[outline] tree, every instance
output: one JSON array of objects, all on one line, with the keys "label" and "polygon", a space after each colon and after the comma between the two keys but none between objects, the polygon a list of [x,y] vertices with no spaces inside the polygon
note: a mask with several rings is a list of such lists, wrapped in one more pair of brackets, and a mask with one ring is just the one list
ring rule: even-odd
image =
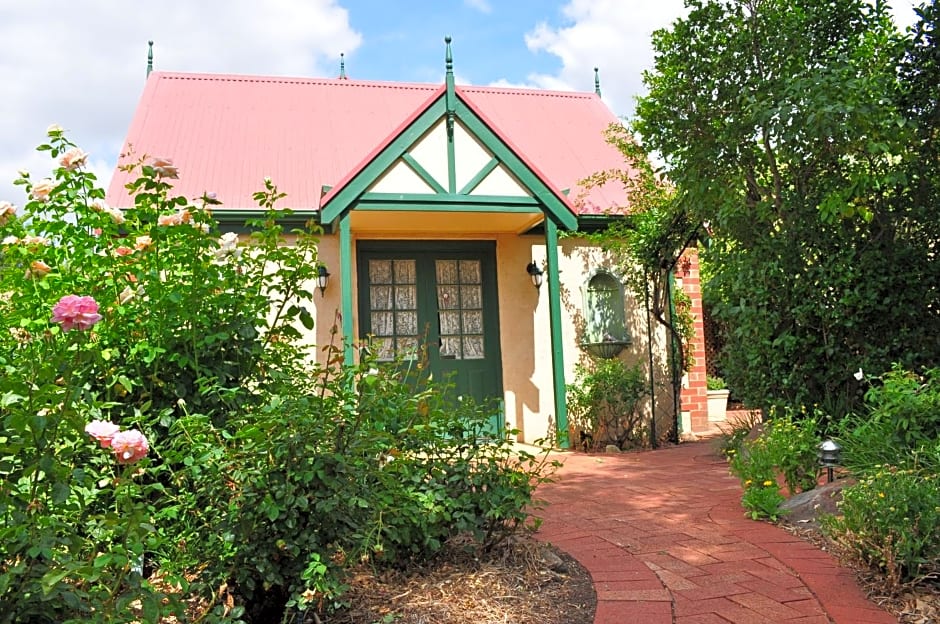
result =
[{"label": "tree", "polygon": [[910,366],[940,362],[938,302],[933,251],[940,242],[929,224],[937,216],[935,206],[907,202],[909,169],[918,156],[910,147],[917,127],[899,106],[900,83],[897,70],[904,56],[906,39],[898,34],[883,4],[854,0],[688,0],[689,16],[654,34],[655,68],[644,75],[650,93],[639,100],[634,128],[648,149],[660,153],[677,196],[670,209],[690,223],[710,221],[716,237],[706,256],[714,274],[705,291],[714,315],[729,329],[721,364],[732,389],[753,405],[824,402],[836,410],[849,408],[860,396],[852,372],[860,368],[881,372],[895,360]]}]

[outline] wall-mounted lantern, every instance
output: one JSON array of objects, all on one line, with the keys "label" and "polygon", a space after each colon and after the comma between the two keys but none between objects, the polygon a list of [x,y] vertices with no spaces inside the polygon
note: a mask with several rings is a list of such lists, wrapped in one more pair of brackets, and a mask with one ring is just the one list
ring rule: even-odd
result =
[{"label": "wall-mounted lantern", "polygon": [[543,270],[533,261],[527,265],[526,270],[535,288],[540,290],[543,280]]},{"label": "wall-mounted lantern", "polygon": [[326,265],[319,265],[317,272],[317,284],[319,289],[321,293],[321,297],[325,295],[325,291],[329,283],[330,274],[327,269]]}]

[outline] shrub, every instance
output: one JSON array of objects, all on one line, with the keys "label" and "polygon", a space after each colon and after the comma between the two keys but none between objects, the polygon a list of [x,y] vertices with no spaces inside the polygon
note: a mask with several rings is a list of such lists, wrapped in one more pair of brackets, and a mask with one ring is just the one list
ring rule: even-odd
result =
[{"label": "shrub", "polygon": [[783,476],[785,483],[790,494],[812,489],[816,486],[818,470],[818,446],[821,441],[817,433],[817,425],[819,416],[802,413],[795,416],[791,410],[781,415],[772,417],[766,427],[766,445],[775,469]]},{"label": "shrub", "polygon": [[842,462],[858,479],[857,484],[843,490],[842,517],[828,518],[824,526],[829,535],[843,544],[861,559],[884,571],[889,589],[896,590],[905,582],[916,582],[926,576],[940,573],[940,455],[940,371],[933,369],[920,375],[896,366],[873,384],[865,394],[865,413],[850,416],[838,424],[837,435],[842,448]]},{"label": "shrub", "polygon": [[648,443],[649,437],[648,427],[643,423],[642,415],[638,408],[641,400],[649,395],[648,381],[639,365],[629,366],[621,359],[597,359],[588,366],[578,365],[576,369],[576,382],[567,386],[569,414],[573,425],[588,433],[596,449],[610,443],[622,449],[632,446],[642,446]]},{"label": "shrub", "polygon": [[790,494],[815,488],[818,468],[816,451],[819,441],[816,431],[817,416],[802,414],[800,418],[795,418],[791,411],[766,421],[759,436],[751,440],[746,440],[747,433],[742,426],[737,430],[741,438],[739,447],[727,446],[725,453],[728,458],[731,472],[740,479],[744,492],[741,502],[753,519],[766,517],[775,521],[779,515],[779,505],[786,499],[779,493],[778,476],[782,476]]},{"label": "shrub", "polygon": [[934,469],[929,471],[891,466],[880,466],[872,470],[856,484],[843,490],[843,499],[840,505],[842,517],[828,517],[823,525],[827,532],[863,560],[883,570],[889,590],[897,590],[901,583],[919,580],[929,574],[940,572],[940,477]]},{"label": "shrub", "polygon": [[[363,560],[379,565],[429,556],[457,532],[473,533],[480,548],[492,548],[526,523],[535,486],[550,474],[545,457],[514,453],[507,439],[483,433],[492,407],[454,400],[441,384],[426,384],[368,360],[345,367],[340,344],[326,346],[326,366],[311,364],[298,327],[312,328],[309,302],[317,264],[315,230],[295,230],[293,245],[283,245],[279,191],[269,179],[255,197],[264,211],[244,240],[220,234],[210,212],[215,200],[208,194],[194,203],[171,195],[172,164],[159,158],[135,164],[142,176],[131,186],[136,205],[124,212],[104,205],[93,175],[83,171],[82,153],[54,126],[41,150],[62,159],[53,179],[34,181],[26,173],[17,181],[31,197],[21,213],[0,202],[0,311],[7,323],[0,345],[0,622],[154,622],[165,621],[239,622],[243,617],[282,619],[287,607],[327,609],[341,599],[345,569]],[[274,612],[261,614],[263,602]]]},{"label": "shrub", "polygon": [[785,499],[779,491],[777,483],[771,480],[766,481],[746,486],[742,499],[742,504],[750,518],[755,520],[766,518],[774,522],[778,520],[781,514],[780,506]]},{"label": "shrub", "polygon": [[873,384],[865,394],[865,413],[851,416],[839,423],[837,434],[843,449],[843,464],[855,474],[865,474],[877,466],[902,464],[923,446],[931,448],[940,435],[940,369],[931,369],[920,375],[896,366]]}]

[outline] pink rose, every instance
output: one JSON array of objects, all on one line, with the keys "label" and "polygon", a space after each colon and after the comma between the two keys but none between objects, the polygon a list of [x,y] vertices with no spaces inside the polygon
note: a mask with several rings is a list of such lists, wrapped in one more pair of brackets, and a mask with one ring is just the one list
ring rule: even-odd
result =
[{"label": "pink rose", "polygon": [[54,182],[50,179],[46,178],[36,183],[31,190],[31,196],[36,200],[44,202],[48,200],[50,194],[55,187]]},{"label": "pink rose", "polygon": [[121,225],[125,223],[125,219],[123,211],[119,208],[111,208],[109,207],[104,209],[104,210],[110,217],[113,222],[118,225]]},{"label": "pink rose", "polygon": [[123,291],[119,294],[117,300],[118,304],[124,304],[133,298],[136,294],[134,290],[129,287],[125,287]]},{"label": "pink rose", "polygon": [[41,260],[36,260],[31,263],[28,275],[32,277],[41,278],[51,272],[51,267]]},{"label": "pink rose", "polygon": [[30,235],[25,237],[20,241],[29,248],[34,249],[40,246],[50,246],[50,240],[42,236],[34,235]]},{"label": "pink rose", "polygon": [[135,250],[129,247],[121,245],[114,249],[114,254],[120,257],[127,256],[135,253]]},{"label": "pink rose", "polygon": [[115,454],[118,462],[124,464],[129,464],[134,463],[145,457],[149,450],[149,444],[147,438],[138,430],[132,429],[116,433],[111,439],[111,447]]},{"label": "pink rose", "polygon": [[178,170],[176,166],[174,166],[171,160],[164,158],[154,158],[151,162],[150,166],[153,168],[154,172],[158,177],[163,178],[178,179]]},{"label": "pink rose", "polygon": [[4,201],[0,201],[0,226],[6,225],[10,218],[14,216],[16,212],[16,208],[10,202]]},{"label": "pink rose", "polygon": [[169,215],[160,215],[157,221],[157,225],[166,227],[180,225],[182,222],[181,217],[179,213],[175,214]]},{"label": "pink rose", "polygon": [[119,432],[120,428],[119,426],[108,421],[94,420],[84,427],[86,433],[97,440],[100,444],[101,448],[109,448],[115,435]]},{"label": "pink rose", "polygon": [[61,298],[54,306],[51,322],[61,324],[63,331],[69,331],[74,328],[81,330],[87,330],[103,318],[98,312],[99,307],[94,298],[87,296],[68,295]]},{"label": "pink rose", "polygon": [[136,237],[134,246],[136,250],[141,251],[148,249],[152,246],[153,242],[149,235],[142,235],[137,237]]},{"label": "pink rose", "polygon": [[63,154],[59,161],[61,166],[70,171],[85,165],[89,155],[79,148],[75,147]]}]

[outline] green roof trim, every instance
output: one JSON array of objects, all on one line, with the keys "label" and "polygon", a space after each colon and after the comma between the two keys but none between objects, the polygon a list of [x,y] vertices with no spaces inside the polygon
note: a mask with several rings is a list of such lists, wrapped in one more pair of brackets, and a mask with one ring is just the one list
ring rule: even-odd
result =
[{"label": "green roof trim", "polygon": [[[248,226],[248,221],[266,218],[267,211],[255,208],[248,210],[243,209],[214,207],[211,214],[224,231],[247,232],[254,229]],[[276,220],[278,224],[288,229],[305,228],[310,222],[319,225],[320,221],[320,211],[309,209],[284,209]]]},{"label": "green roof trim", "polygon": [[404,153],[401,160],[407,165],[429,186],[438,194],[445,193],[447,192],[427,170],[409,153]]},{"label": "green roof trim", "polygon": [[475,188],[491,173],[499,166],[499,160],[493,157],[458,193],[465,195],[470,195]]},{"label": "green roof trim", "polygon": [[521,196],[487,196],[485,203],[475,196],[445,193],[433,195],[404,193],[365,193],[356,205],[356,210],[436,211],[491,212],[541,212],[540,204],[535,198]]},{"label": "green roof trim", "polygon": [[[534,212],[534,210],[519,210],[518,206],[535,207],[564,230],[578,229],[578,219],[565,202],[465,103],[458,92],[453,94],[457,102],[448,102],[448,94],[445,90],[323,205],[320,220],[326,227],[350,210],[363,209],[400,210],[407,211],[416,209],[479,212]],[[441,192],[442,184],[429,182],[433,179],[408,153],[413,145],[443,119],[448,120],[448,113],[457,119],[494,156],[461,191]],[[368,189],[400,159],[437,192],[425,194],[369,193]],[[533,197],[490,196],[469,194],[486,176],[501,164]],[[449,186],[455,175],[455,164],[448,151]],[[449,132],[449,147],[453,146]],[[451,112],[448,105],[454,106]]]}]

